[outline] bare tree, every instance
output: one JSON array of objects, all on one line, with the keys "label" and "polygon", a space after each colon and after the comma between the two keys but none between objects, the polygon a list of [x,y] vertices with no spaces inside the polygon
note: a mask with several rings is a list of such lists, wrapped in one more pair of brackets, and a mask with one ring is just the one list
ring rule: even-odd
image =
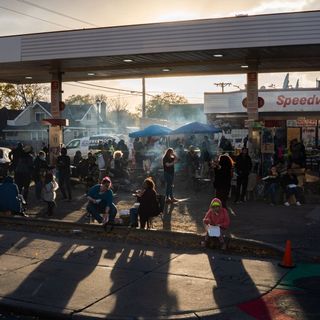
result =
[{"label": "bare tree", "polygon": [[0,83],[0,103],[13,109],[22,109],[29,105],[34,103],[37,101],[48,101],[49,91],[49,86],[41,84],[17,84],[19,85],[4,83]]}]

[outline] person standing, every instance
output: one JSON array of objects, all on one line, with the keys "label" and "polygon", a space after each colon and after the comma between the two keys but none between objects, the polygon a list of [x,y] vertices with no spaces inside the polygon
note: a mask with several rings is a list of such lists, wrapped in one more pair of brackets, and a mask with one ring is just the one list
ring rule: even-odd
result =
[{"label": "person standing", "polygon": [[194,184],[197,174],[200,175],[200,159],[198,155],[195,150],[197,149],[193,146],[191,146],[190,145],[189,150],[186,155],[186,164],[188,177],[187,178],[187,186]]},{"label": "person standing", "polygon": [[143,144],[138,137],[136,138],[135,139],[133,144],[134,154],[136,166],[137,169],[143,169],[144,151],[144,146]]},{"label": "person standing", "polygon": [[207,176],[209,172],[209,164],[211,160],[210,148],[210,144],[208,136],[204,136],[204,139],[201,145],[201,154],[202,172],[202,176]]},{"label": "person standing", "polygon": [[58,189],[58,185],[55,179],[53,174],[49,171],[45,176],[42,192],[42,194],[43,200],[47,203],[48,209],[47,207],[47,212],[48,216],[52,216],[53,215],[53,211],[56,205],[55,201],[56,197],[56,190]]},{"label": "person standing", "polygon": [[[72,199],[71,187],[70,178],[70,158],[67,154],[67,149],[65,148],[61,148],[61,154],[57,159],[58,179],[59,188],[60,188],[63,198],[64,199],[68,199],[70,202]],[[65,188],[67,189],[68,197],[67,196]]]},{"label": "person standing", "polygon": [[244,147],[243,147],[240,154],[236,157],[235,171],[237,175],[236,195],[235,202],[244,202],[247,190],[248,181],[248,177],[252,168],[252,162],[250,157],[248,154],[248,149]]},{"label": "person standing", "polygon": [[164,178],[166,185],[166,202],[169,203],[174,203],[179,201],[173,196],[173,192],[174,172],[175,172],[174,167],[175,164],[178,160],[177,156],[175,155],[173,150],[172,148],[168,148],[165,153],[163,160]]},{"label": "person standing", "polygon": [[18,186],[19,190],[19,193],[23,195],[25,201],[27,202],[28,198],[29,189],[32,178],[33,170],[33,156],[31,155],[32,151],[32,147],[28,145],[23,148],[23,152],[16,165],[14,178],[15,182]]},{"label": "person standing", "polygon": [[33,178],[33,179],[35,183],[35,191],[37,200],[41,200],[41,191],[43,186],[43,182],[47,171],[48,169],[48,164],[46,159],[46,155],[44,151],[40,151],[34,161]]},{"label": "person standing", "polygon": [[11,172],[15,172],[15,170],[18,164],[20,158],[24,155],[23,144],[19,142],[16,147],[16,148],[12,150],[9,154],[9,158],[11,162],[10,168],[9,168]]},{"label": "person standing", "polygon": [[222,208],[227,208],[227,202],[229,195],[231,187],[231,182],[233,174],[233,162],[231,158],[228,154],[224,154],[219,157],[218,161],[214,161],[213,163],[214,173],[214,187],[216,190],[216,197],[220,199],[222,204]]},{"label": "person standing", "polygon": [[290,153],[289,160],[290,165],[295,165],[300,167],[301,168],[305,168],[306,159],[306,155],[305,148],[304,144],[296,139],[295,137],[290,143],[289,149]]},{"label": "person standing", "polygon": [[124,140],[122,139],[121,139],[118,144],[117,146],[117,150],[118,150],[122,151],[124,160],[128,161],[129,157],[129,150],[127,145],[126,145]]}]

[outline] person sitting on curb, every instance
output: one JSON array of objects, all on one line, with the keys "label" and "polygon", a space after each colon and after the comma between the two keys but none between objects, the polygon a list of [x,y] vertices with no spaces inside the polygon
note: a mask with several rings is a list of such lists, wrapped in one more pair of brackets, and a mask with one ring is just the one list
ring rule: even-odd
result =
[{"label": "person sitting on curb", "polygon": [[[112,185],[111,179],[108,177],[104,177],[101,182],[101,183],[94,186],[89,189],[87,197],[88,201],[87,210],[97,222],[103,224],[104,227],[107,224],[113,225],[115,216],[117,212],[117,208],[113,202],[113,193],[111,189]],[[101,213],[103,216],[102,218]]]},{"label": "person sitting on curb", "polygon": [[290,206],[290,205],[289,201],[291,196],[294,195],[296,199],[296,204],[297,206],[301,206],[301,198],[300,200],[301,192],[300,188],[298,186],[298,181],[297,177],[293,172],[293,171],[290,165],[289,167],[288,165],[287,172],[282,178],[282,184],[285,192],[286,198],[286,202],[283,204],[286,206]]},{"label": "person sitting on curb", "polygon": [[224,250],[226,249],[226,245],[223,232],[229,227],[230,223],[230,219],[228,214],[227,209],[223,208],[220,199],[214,198],[211,202],[209,208],[204,217],[203,221],[207,234],[206,232],[205,240],[201,242],[201,246],[206,246],[208,242],[211,235],[210,228],[215,227],[216,234],[213,236],[218,237],[221,245],[221,249]]},{"label": "person sitting on curb", "polygon": [[12,177],[8,176],[7,175],[4,179],[2,184],[0,184],[0,212],[9,212],[13,215],[19,215],[27,217],[27,216],[24,212],[24,208],[25,202],[23,197],[19,192],[18,187],[14,182]]}]

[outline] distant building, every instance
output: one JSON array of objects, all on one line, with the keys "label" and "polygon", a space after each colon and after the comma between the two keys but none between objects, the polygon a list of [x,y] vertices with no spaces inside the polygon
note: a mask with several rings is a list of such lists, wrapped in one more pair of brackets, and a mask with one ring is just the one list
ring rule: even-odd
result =
[{"label": "distant building", "polygon": [[[259,90],[259,97],[263,99],[263,104],[259,106],[258,112],[259,116],[259,121],[255,124],[260,127],[262,131],[269,132],[274,136],[278,136],[282,140],[284,145],[288,145],[291,140],[295,138],[303,141],[307,148],[312,148],[320,146],[320,92],[318,88],[314,89],[309,89],[297,88],[295,89],[281,89]],[[247,112],[246,105],[244,101],[247,95],[246,91],[235,91],[237,92],[217,93],[204,93],[204,111],[209,123],[219,123],[221,127],[226,123],[232,128],[243,128],[247,127]]]},{"label": "distant building", "polygon": [[[10,142],[19,141],[33,146],[36,151],[40,148],[43,142],[47,144],[48,142],[48,126],[42,123],[43,120],[52,118],[50,110],[50,104],[46,102],[37,102],[27,107],[14,117],[7,120],[7,124],[3,131],[6,140]],[[65,118],[69,120],[69,126],[64,128],[63,132],[64,136],[64,144],[68,143],[71,139],[100,133],[108,133],[114,126],[111,122],[106,119],[106,112],[102,110],[100,114],[98,114],[96,105],[66,105],[65,108],[61,114],[61,118]]]}]

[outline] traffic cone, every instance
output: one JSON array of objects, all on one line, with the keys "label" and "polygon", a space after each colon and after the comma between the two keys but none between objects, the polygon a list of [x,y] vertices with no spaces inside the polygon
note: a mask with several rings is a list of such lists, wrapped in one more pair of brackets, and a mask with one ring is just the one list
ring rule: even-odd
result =
[{"label": "traffic cone", "polygon": [[286,242],[285,252],[281,263],[279,263],[279,266],[286,268],[293,268],[296,266],[293,263],[291,251],[291,242],[292,241],[288,240]]}]

